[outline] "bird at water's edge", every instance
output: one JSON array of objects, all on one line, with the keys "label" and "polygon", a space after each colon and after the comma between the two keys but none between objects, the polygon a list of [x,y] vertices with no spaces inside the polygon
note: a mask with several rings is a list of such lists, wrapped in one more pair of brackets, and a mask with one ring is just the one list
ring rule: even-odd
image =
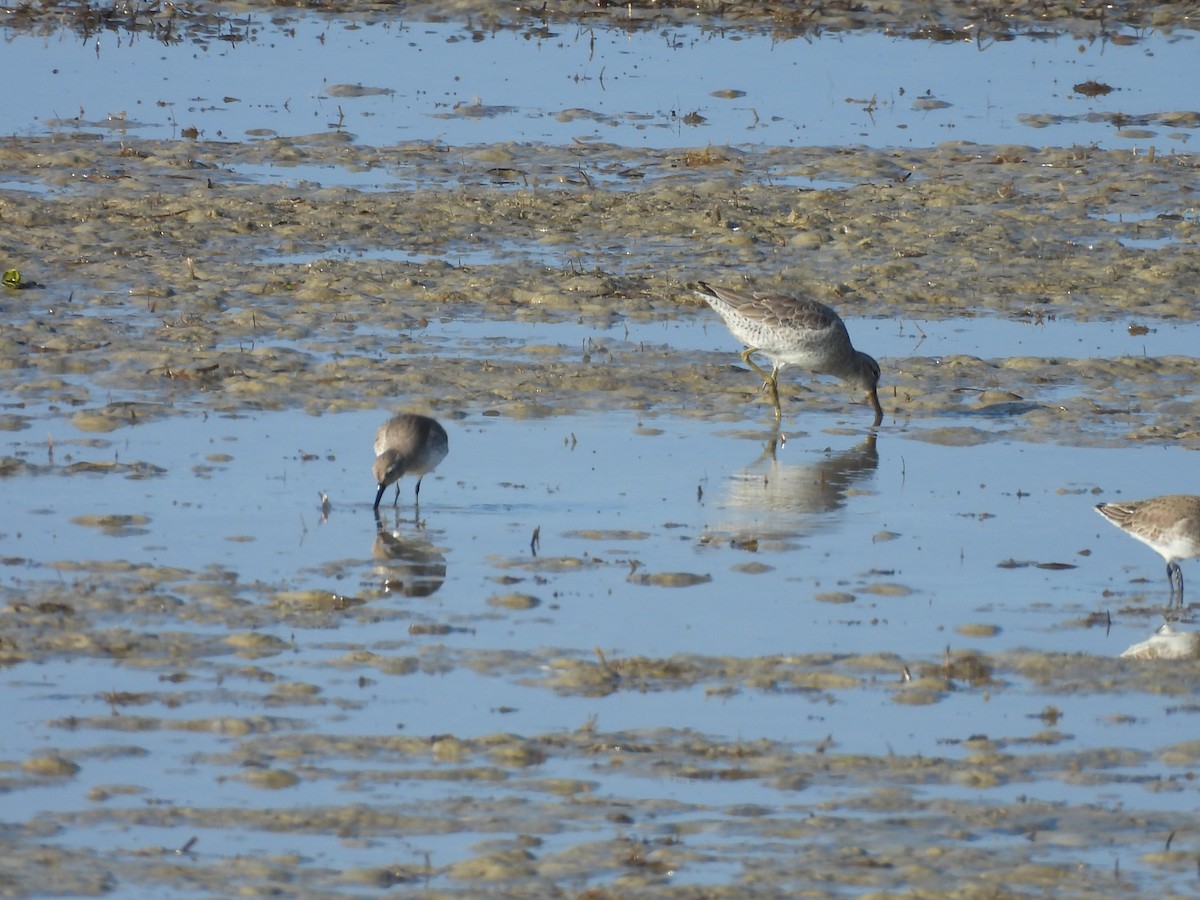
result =
[{"label": "bird at water's edge", "polygon": [[[782,419],[778,393],[778,373],[788,364],[819,374],[831,375],[863,389],[875,413],[874,426],[881,425],[883,414],[877,394],[880,371],[877,361],[869,355],[854,349],[844,323],[833,309],[814,300],[787,295],[740,291],[699,282],[697,292],[721,316],[731,333],[746,345],[741,358],[764,380],[764,387],[769,388],[776,419]],[[749,358],[759,351],[772,360],[773,368],[769,375]]]},{"label": "bird at water's edge", "polygon": [[1154,549],[1166,561],[1171,605],[1178,599],[1179,606],[1183,606],[1183,576],[1176,560],[1192,558],[1200,555],[1200,497],[1188,495],[1164,495],[1144,500],[1098,504],[1095,508],[1103,517],[1133,537]]},{"label": "bird at water's edge", "polygon": [[448,453],[448,437],[443,427],[435,420],[429,417],[415,414],[401,414],[390,419],[378,429],[374,446],[376,457],[372,470],[378,486],[373,508],[378,509],[385,490],[391,484],[396,483],[396,496],[394,505],[398,504],[399,480],[406,475],[418,476],[413,504],[419,504],[419,492],[423,475],[433,471]]}]

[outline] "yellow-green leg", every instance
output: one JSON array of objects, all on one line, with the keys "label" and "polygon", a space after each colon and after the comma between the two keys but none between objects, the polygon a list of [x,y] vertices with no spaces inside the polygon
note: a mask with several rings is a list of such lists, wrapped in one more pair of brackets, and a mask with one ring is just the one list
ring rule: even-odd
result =
[{"label": "yellow-green leg", "polygon": [[753,353],[758,352],[758,348],[748,348],[741,353],[742,360],[764,381],[763,387],[770,389],[772,402],[776,420],[781,421],[781,407],[779,399],[776,372],[772,371],[769,375],[749,358]]}]

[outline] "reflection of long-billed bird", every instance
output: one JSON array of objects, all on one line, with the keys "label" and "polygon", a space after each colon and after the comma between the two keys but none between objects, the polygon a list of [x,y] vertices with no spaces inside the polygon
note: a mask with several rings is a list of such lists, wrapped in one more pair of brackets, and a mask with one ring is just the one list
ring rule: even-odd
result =
[{"label": "reflection of long-billed bird", "polygon": [[372,557],[378,561],[374,569],[375,574],[381,576],[384,591],[410,597],[427,597],[436,592],[444,583],[447,572],[447,563],[444,555],[429,541],[419,536],[405,537],[386,528],[376,511],[377,534],[372,549]]},{"label": "reflection of long-billed bird", "polygon": [[377,433],[374,446],[376,456],[373,471],[378,487],[373,507],[377,510],[388,485],[396,483],[396,496],[394,504],[398,503],[399,481],[404,475],[416,475],[417,481],[414,503],[419,504],[419,492],[423,475],[433,471],[448,454],[448,438],[444,429],[436,420],[422,415],[404,414],[391,418],[381,426]]},{"label": "reflection of long-billed bird", "polygon": [[[875,359],[853,347],[844,323],[833,309],[810,298],[742,291],[714,286],[699,281],[697,291],[722,318],[731,333],[746,345],[741,357],[764,381],[764,386],[769,388],[776,419],[782,419],[778,391],[778,374],[785,365],[793,365],[815,373],[834,376],[864,390],[875,413],[873,426],[879,426],[884,415],[877,396],[880,368]],[[774,364],[769,375],[749,358],[756,352],[764,353]]]},{"label": "reflection of long-billed bird", "polygon": [[1183,576],[1176,560],[1192,558],[1200,555],[1200,497],[1188,495],[1164,495],[1145,500],[1098,504],[1095,509],[1109,521],[1136,539],[1150,546],[1166,561],[1171,606],[1177,597],[1179,605],[1183,606]]},{"label": "reflection of long-billed bird", "polygon": [[878,468],[877,438],[873,431],[859,444],[846,450],[825,455],[815,462],[782,463],[776,458],[777,440],[773,438],[758,459],[731,480],[727,503],[729,507],[748,510],[791,511],[806,514],[832,513],[844,506],[851,490],[868,480]]}]

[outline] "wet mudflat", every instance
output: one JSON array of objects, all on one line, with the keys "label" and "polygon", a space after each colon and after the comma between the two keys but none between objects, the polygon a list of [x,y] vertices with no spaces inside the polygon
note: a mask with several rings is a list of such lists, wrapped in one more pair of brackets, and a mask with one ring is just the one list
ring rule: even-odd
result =
[{"label": "wet mudflat", "polygon": [[[926,444],[889,425],[873,438],[842,416],[813,412],[825,429],[772,445],[768,427],[612,412],[526,420],[478,415],[449,420],[452,455],[426,484],[419,523],[404,506],[374,521],[362,446],[375,414],[206,416],[197,411],[55,446],[55,461],[7,480],[22,527],[6,539],[5,658],[17,729],[4,775],[12,811],[25,825],[6,834],[8,857],[20,863],[12,892],[231,891],[251,886],[307,895],[407,884],[438,892],[610,889],[889,890],[920,883],[937,890],[1097,892],[1185,887],[1191,880],[1191,663],[1117,659],[1159,623],[1160,566],[1090,515],[1096,474],[1135,470],[1142,451],[998,441],[967,449]],[[1188,451],[1155,448],[1169,464],[1187,465]],[[1154,480],[1146,473],[1121,483],[1139,491]]]},{"label": "wet mudflat", "polygon": [[[752,279],[758,289],[803,289],[879,329],[858,339],[868,351],[890,358],[885,388],[893,421],[1017,400],[1028,415],[1011,424],[1027,438],[1097,442],[1136,434],[1192,440],[1197,424],[1190,403],[1194,365],[1185,340],[1155,353],[1160,334],[1191,320],[1200,277],[1192,259],[1197,230],[1192,156],[1142,158],[1125,151],[944,146],[925,151],[782,149],[649,153],[618,148],[484,147],[452,153],[428,148],[360,149],[342,138],[268,141],[250,145],[142,144],[132,147],[71,136],[16,140],[0,148],[0,158],[13,179],[49,182],[50,198],[9,190],[2,213],[22,239],[23,274],[33,285],[5,296],[6,387],[21,403],[9,411],[16,427],[51,407],[87,432],[177,413],[184,400],[216,411],[297,408],[324,412],[417,402],[438,411],[502,410],[512,417],[620,407],[658,414],[741,417],[757,391],[754,381],[728,364],[736,345],[687,286],[697,278]],[[1062,356],[983,358],[952,339],[922,347],[923,322],[999,316],[1037,326],[1116,319],[1130,330],[1126,351],[1101,360],[1079,354],[1066,331]],[[460,185],[373,192],[246,183],[232,169],[285,153],[354,167],[383,165],[456,174]],[[587,324],[604,331],[601,339],[442,355],[423,338],[432,324],[462,321]],[[704,323],[711,335],[704,348],[624,339],[626,325],[676,320]],[[846,187],[805,189],[794,184],[803,177]],[[625,176],[608,182],[587,172],[617,170]],[[814,387],[842,403],[840,387]]]},{"label": "wet mudflat", "polygon": [[[373,896],[392,888],[436,895],[664,895],[1189,896],[1197,884],[1195,659],[1123,659],[1160,626],[1168,587],[1159,557],[1107,526],[1090,508],[1097,501],[1188,490],[1196,443],[1196,158],[1139,147],[942,144],[917,148],[737,146],[649,149],[610,144],[368,144],[340,131],[241,141],[103,139],[84,131],[21,135],[0,143],[5,262],[24,282],[0,295],[0,485],[6,493],[0,643],[7,726],[0,771],[5,797],[0,894]],[[687,288],[696,279],[742,283],[810,292],[843,312],[857,343],[882,361],[884,426],[842,386],[785,373],[781,430],[722,324]],[[369,450],[375,427],[396,408],[432,413],[448,427],[451,452],[411,508],[411,482],[374,518]]]}]

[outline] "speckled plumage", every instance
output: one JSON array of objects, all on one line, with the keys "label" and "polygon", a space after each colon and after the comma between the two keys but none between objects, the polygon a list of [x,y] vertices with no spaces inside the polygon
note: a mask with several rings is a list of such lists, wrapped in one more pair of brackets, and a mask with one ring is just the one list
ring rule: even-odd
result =
[{"label": "speckled plumage", "polygon": [[1192,558],[1200,555],[1200,497],[1189,495],[1164,495],[1144,500],[1098,504],[1095,508],[1106,519],[1133,537],[1151,547],[1166,561],[1172,601],[1183,605],[1183,577],[1176,560]]},{"label": "speckled plumage", "polygon": [[[883,413],[876,394],[881,371],[876,360],[854,348],[844,323],[833,309],[812,299],[779,294],[749,292],[713,286],[699,281],[697,292],[721,316],[730,332],[747,346],[741,357],[764,381],[764,385],[770,389],[776,418],[781,418],[777,381],[779,372],[788,364],[814,373],[834,376],[866,391],[868,400],[875,412],[874,426],[881,424]],[[749,358],[759,351],[772,360],[773,368],[769,376]]]},{"label": "speckled plumage", "polygon": [[377,510],[388,485],[397,483],[395,504],[399,501],[399,480],[405,475],[414,475],[418,477],[414,500],[419,503],[419,492],[423,475],[433,471],[448,454],[448,437],[443,427],[435,419],[415,414],[401,414],[390,419],[378,429],[374,446],[376,456],[373,471],[378,487],[374,505]]}]

